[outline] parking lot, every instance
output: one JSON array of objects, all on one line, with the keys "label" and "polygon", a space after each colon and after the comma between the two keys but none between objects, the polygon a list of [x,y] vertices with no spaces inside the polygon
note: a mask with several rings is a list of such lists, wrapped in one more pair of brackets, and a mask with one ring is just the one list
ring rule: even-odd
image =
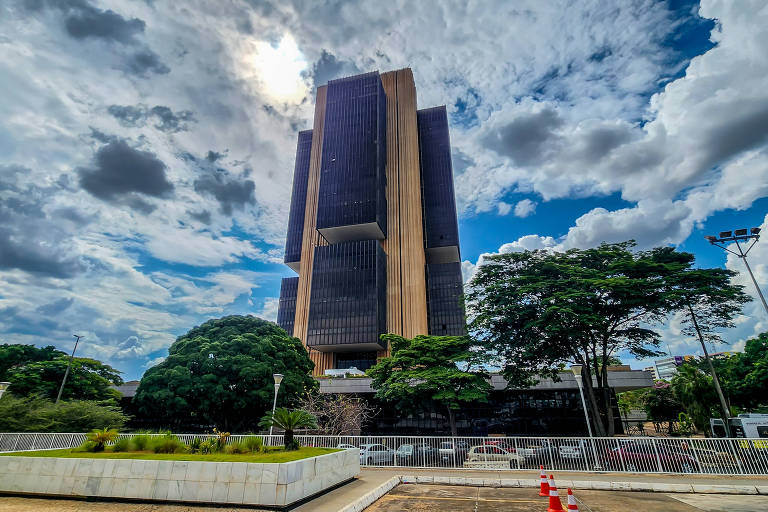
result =
[{"label": "parking lot", "polygon": [[[500,488],[435,485],[405,484],[397,487],[368,508],[365,512],[398,512],[406,510],[412,512],[544,512],[547,508],[549,499],[538,496],[536,489]],[[641,510],[645,512],[753,512],[759,510],[768,510],[768,496],[746,496],[682,494],[670,495],[658,493],[604,491],[579,491],[574,493],[580,502],[579,507],[582,512],[625,512],[629,510]],[[567,508],[567,501],[561,492],[563,508]]]}]

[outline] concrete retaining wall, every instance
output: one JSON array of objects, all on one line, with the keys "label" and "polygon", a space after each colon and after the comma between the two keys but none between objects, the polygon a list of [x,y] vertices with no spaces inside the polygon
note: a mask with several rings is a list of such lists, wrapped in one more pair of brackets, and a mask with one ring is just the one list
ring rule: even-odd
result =
[{"label": "concrete retaining wall", "polygon": [[0,456],[0,492],[40,494],[63,496],[98,497],[167,501],[260,505],[275,507],[284,507],[358,476],[360,470],[358,449],[350,449],[316,457],[283,463],[256,463],[63,458]]}]

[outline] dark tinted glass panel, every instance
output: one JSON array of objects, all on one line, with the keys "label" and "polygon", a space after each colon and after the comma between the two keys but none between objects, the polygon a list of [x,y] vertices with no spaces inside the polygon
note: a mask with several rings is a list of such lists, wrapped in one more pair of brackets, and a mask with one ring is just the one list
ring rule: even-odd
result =
[{"label": "dark tinted glass panel", "polygon": [[312,130],[299,132],[295,164],[292,194],[284,261],[287,263],[300,261],[301,255],[305,211],[309,168],[312,140]]},{"label": "dark tinted glass panel", "polygon": [[382,232],[386,234],[386,198],[384,189],[386,182],[386,98],[379,74],[375,72],[329,82],[327,93],[317,219],[318,229],[378,222]]},{"label": "dark tinted glass panel", "polygon": [[386,256],[377,240],[349,242],[317,247],[314,256],[308,327],[307,345],[313,347],[332,345],[381,344],[378,336],[386,330]]},{"label": "dark tinted glass panel", "polygon": [[461,263],[446,263],[442,264],[427,264],[427,291],[429,335],[466,335],[465,319],[463,307],[461,301],[463,291],[461,269]]},{"label": "dark tinted glass panel", "polygon": [[437,107],[417,111],[419,138],[423,212],[426,248],[458,246],[459,242],[453,180],[448,122],[445,107]]},{"label": "dark tinted glass panel", "polygon": [[283,278],[281,282],[281,287],[278,311],[277,324],[286,331],[289,335],[293,336],[297,294],[299,277],[291,277],[289,278]]},{"label": "dark tinted glass panel", "polygon": [[352,352],[348,353],[338,353],[336,357],[336,369],[345,369],[354,367],[364,371],[376,364],[377,358],[377,352]]}]

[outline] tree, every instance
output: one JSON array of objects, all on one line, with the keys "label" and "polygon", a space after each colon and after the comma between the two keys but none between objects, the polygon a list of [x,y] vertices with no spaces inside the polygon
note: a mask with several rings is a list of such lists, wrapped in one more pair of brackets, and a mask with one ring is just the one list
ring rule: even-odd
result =
[{"label": "tree", "polygon": [[262,418],[259,425],[266,429],[274,426],[284,430],[284,448],[287,450],[299,449],[299,444],[294,441],[294,431],[303,428],[315,429],[317,425],[315,417],[306,411],[302,410],[296,410],[290,411],[284,408],[278,408],[274,412],[270,411]]},{"label": "tree", "polygon": [[13,344],[4,344],[0,346],[0,381],[8,381],[8,373],[10,369],[16,366],[38,361],[48,361],[62,357],[67,355],[63,352],[58,350],[52,346],[47,346],[43,348],[38,348],[33,345]]},{"label": "tree", "polygon": [[299,339],[290,336],[274,323],[250,316],[228,316],[220,319],[210,320],[179,337],[169,349],[169,355],[163,362],[147,371],[142,378],[134,400],[141,415],[167,427],[204,428],[215,426],[223,430],[236,432],[255,427],[265,412],[271,408],[274,394],[273,373],[284,373],[278,397],[278,404],[290,405],[317,385],[310,375],[314,366]]},{"label": "tree", "polygon": [[671,385],[672,392],[677,400],[682,406],[697,430],[709,433],[709,420],[714,416],[724,416],[717,406],[718,399],[714,386],[712,377],[702,371],[692,364],[684,364],[679,367],[676,375],[672,378]]},{"label": "tree", "polygon": [[366,400],[345,394],[327,394],[316,392],[310,392],[305,395],[299,403],[299,407],[313,415],[317,419],[318,427],[322,434],[341,436],[346,435],[359,435],[364,424],[377,413],[377,409]]},{"label": "tree", "polygon": [[667,313],[677,308],[668,278],[687,269],[693,264],[693,255],[665,248],[633,253],[634,241],[615,244],[604,244],[592,249],[573,249],[566,252],[530,251],[492,255],[485,259],[470,283],[467,298],[471,332],[476,341],[496,358],[510,387],[530,386],[539,377],[558,378],[558,371],[566,364],[581,364],[585,393],[597,435],[614,435],[614,425],[607,368],[613,356],[623,350],[640,359],[660,355],[658,334],[650,328],[665,321]]},{"label": "tree", "polygon": [[[96,400],[119,399],[121,395],[111,385],[120,385],[124,382],[120,376],[121,372],[95,359],[83,358],[74,358],[72,362],[69,375],[62,394],[62,400]],[[7,377],[11,385],[10,389],[18,396],[41,395],[55,400],[69,361],[69,356],[62,355],[50,360],[40,360],[17,365],[8,370]]]},{"label": "tree", "polygon": [[478,353],[472,351],[470,338],[463,336],[433,336],[419,335],[412,339],[392,334],[386,334],[381,337],[391,348],[391,357],[384,358],[367,372],[372,378],[372,387],[377,390],[376,396],[387,401],[395,401],[398,408],[406,408],[424,400],[431,400],[443,406],[447,410],[452,436],[457,435],[454,411],[460,408],[462,404],[479,401],[485,401],[492,388],[488,381],[488,374],[480,367],[481,360]]},{"label": "tree", "polygon": [[[677,309],[682,311],[685,319],[682,334],[696,336],[701,345],[716,393],[715,398],[720,401],[721,415],[725,420],[730,414],[730,409],[722,392],[717,373],[708,355],[707,343],[723,342],[717,330],[734,327],[733,318],[741,313],[743,305],[752,299],[743,290],[743,286],[731,284],[731,279],[737,272],[724,269],[687,269],[671,276],[670,281]],[[701,429],[701,417],[689,412],[696,427]],[[690,370],[689,376],[694,376],[693,370]],[[705,425],[704,431],[708,431]]]},{"label": "tree", "polygon": [[5,432],[82,432],[102,428],[121,428],[129,419],[121,410],[109,401],[103,402],[73,400],[60,402],[56,404],[51,400],[37,396],[19,398],[7,392],[0,399],[0,431]]},{"label": "tree", "polygon": [[[671,422],[678,418],[679,413],[683,409],[682,404],[678,401],[673,392],[669,383],[665,381],[657,381],[654,386],[647,391],[643,397],[644,407],[649,418],[658,423],[665,421],[671,425]],[[667,429],[671,432],[671,428]]]}]

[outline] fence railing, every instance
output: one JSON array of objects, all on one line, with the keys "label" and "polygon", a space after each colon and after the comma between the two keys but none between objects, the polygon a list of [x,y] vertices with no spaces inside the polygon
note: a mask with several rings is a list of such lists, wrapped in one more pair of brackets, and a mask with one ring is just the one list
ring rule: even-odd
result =
[{"label": "fence railing", "polygon": [[[361,466],[460,469],[537,470],[541,464],[549,471],[577,471],[581,472],[604,471],[632,473],[716,474],[721,475],[768,475],[768,439],[640,438],[528,437],[462,437],[297,435],[296,439],[304,446],[360,449]],[[0,452],[69,448],[79,446],[86,438],[85,433],[0,433]],[[266,446],[282,445],[282,435],[262,435]],[[210,434],[178,434],[179,439],[188,444],[195,438],[212,438]],[[228,443],[240,442],[249,435],[230,435]],[[139,434],[121,434],[121,438]]]}]

